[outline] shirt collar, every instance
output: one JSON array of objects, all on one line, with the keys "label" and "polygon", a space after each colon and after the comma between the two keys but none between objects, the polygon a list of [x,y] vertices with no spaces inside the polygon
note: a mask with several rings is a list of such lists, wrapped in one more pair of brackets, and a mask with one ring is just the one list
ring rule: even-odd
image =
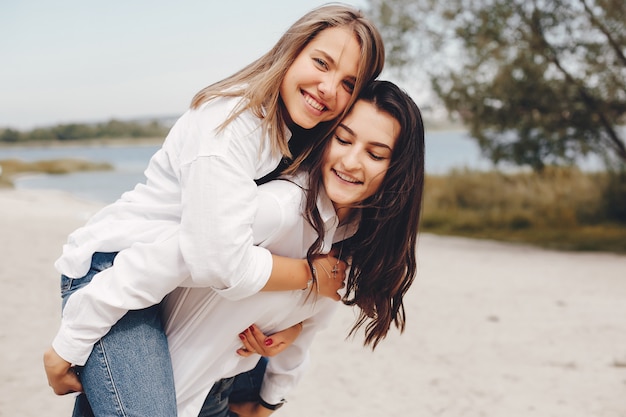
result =
[{"label": "shirt collar", "polygon": [[333,243],[341,241],[353,236],[356,233],[361,217],[359,212],[354,216],[350,222],[339,226],[339,220],[332,202],[327,195],[322,185],[320,189],[317,199],[317,207],[325,226],[325,230],[327,235],[332,233],[333,237]]}]

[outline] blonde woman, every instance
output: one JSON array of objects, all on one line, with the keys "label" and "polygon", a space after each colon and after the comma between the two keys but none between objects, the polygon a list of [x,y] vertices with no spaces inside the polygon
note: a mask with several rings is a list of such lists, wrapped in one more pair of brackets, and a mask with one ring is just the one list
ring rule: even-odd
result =
[{"label": "blonde woman", "polygon": [[[307,261],[272,255],[267,249],[253,245],[252,228],[257,206],[256,180],[271,172],[284,156],[289,156],[288,140],[294,131],[303,131],[311,138],[319,138],[331,131],[353,102],[361,88],[381,73],[384,60],[384,49],[379,32],[357,9],[335,3],[315,9],[293,24],[268,53],[230,77],[204,89],[195,96],[190,110],[179,119],[145,171],[147,180],[98,213],[83,227],[71,234],[56,265],[62,276],[64,307],[61,328],[43,359],[50,385],[57,394],[81,391],[74,415],[86,415],[80,409],[87,399],[95,415],[121,415],[172,416],[176,414],[172,374],[166,339],[160,321],[160,308],[153,305],[182,283],[172,281],[166,270],[156,274],[164,254],[154,251],[141,258],[125,255],[125,249],[152,245],[169,239],[172,224],[178,229],[181,261],[191,274],[185,285],[213,288],[224,298],[238,300],[263,291],[304,288],[313,275]],[[294,163],[296,167],[316,144],[313,139]],[[314,261],[335,264],[336,258],[329,257]],[[339,299],[332,287],[325,292],[331,297]]]}]

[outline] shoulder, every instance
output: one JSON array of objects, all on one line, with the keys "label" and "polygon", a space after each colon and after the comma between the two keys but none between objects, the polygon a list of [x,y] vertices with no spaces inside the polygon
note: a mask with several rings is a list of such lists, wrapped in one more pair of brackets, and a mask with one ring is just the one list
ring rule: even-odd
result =
[{"label": "shoulder", "polygon": [[[169,135],[178,138],[191,138],[202,139],[217,136],[220,129],[226,120],[239,109],[245,106],[245,102],[242,98],[236,97],[218,97],[202,104],[198,107],[188,109],[176,122],[172,128]],[[246,110],[239,115],[234,122],[241,121],[244,125],[249,124],[258,125],[259,119],[254,116],[251,111]]]},{"label": "shoulder", "polygon": [[[228,118],[241,109],[247,107],[247,99],[240,97],[216,97],[204,103],[198,107],[190,109],[187,113],[189,122],[214,129],[223,124]],[[256,126],[261,120],[249,110],[244,110],[232,123],[252,123]]]},{"label": "shoulder", "polygon": [[305,190],[299,185],[286,179],[277,179],[269,182],[258,187],[258,201],[257,215],[255,221],[255,241],[260,242],[270,238],[280,236],[284,233],[290,233],[298,229],[304,221],[303,212],[303,205],[305,198]]},{"label": "shoulder", "polygon": [[[218,97],[204,103],[198,107],[187,111],[179,120],[168,136],[167,147],[180,156],[182,165],[195,162],[198,157],[207,156],[226,158],[232,165],[246,167],[251,178],[261,177],[275,168],[279,161],[280,155],[275,156],[269,152],[270,147],[261,127],[262,120],[249,109],[245,109],[240,113],[236,113],[246,105],[246,99],[238,97]],[[233,114],[238,114],[234,119],[226,123]]]},{"label": "shoulder", "polygon": [[273,180],[258,187],[258,192],[260,196],[263,196],[276,202],[276,204],[282,207],[287,206],[300,206],[305,196],[305,190],[303,186],[291,178],[282,178],[280,179]]},{"label": "shoulder", "polygon": [[258,186],[258,191],[275,195],[279,199],[285,202],[289,201],[300,202],[305,195],[308,184],[308,173],[304,172],[299,172],[292,175],[285,175]]}]

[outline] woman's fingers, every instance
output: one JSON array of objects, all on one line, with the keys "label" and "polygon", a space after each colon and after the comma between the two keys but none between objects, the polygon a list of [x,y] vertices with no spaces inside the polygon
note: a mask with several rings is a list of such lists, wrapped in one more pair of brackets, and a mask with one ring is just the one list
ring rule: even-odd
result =
[{"label": "woman's fingers", "polygon": [[249,356],[256,353],[260,355],[267,356],[267,344],[269,339],[271,345],[271,340],[266,337],[264,333],[254,324],[238,335],[243,344],[243,348],[239,349],[238,354],[241,350],[244,354],[240,356]]},{"label": "woman's fingers", "polygon": [[287,348],[299,335],[302,331],[303,323],[298,323],[290,327],[275,333],[270,336],[266,336],[255,324],[251,326],[243,332],[239,334],[243,347],[236,351],[240,356],[247,357],[253,354],[257,354],[268,357],[275,356]]}]

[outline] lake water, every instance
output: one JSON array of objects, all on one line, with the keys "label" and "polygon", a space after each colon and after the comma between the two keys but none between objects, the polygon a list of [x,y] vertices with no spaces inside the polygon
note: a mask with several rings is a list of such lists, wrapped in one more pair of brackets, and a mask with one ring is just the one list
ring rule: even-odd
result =
[{"label": "lake water", "polygon": [[[113,146],[49,147],[33,148],[29,147],[13,148],[0,148],[0,159],[17,158],[26,161],[32,161],[63,158],[80,158],[92,161],[107,162],[116,168],[112,171],[75,173],[62,175],[45,175],[41,174],[24,176],[15,180],[15,188],[36,189],[55,189],[67,191],[81,198],[106,203],[114,201],[124,192],[131,189],[139,182],[143,182],[145,178],[143,172],[150,158],[159,146],[143,146]],[[426,170],[428,174],[443,174],[454,168],[491,169],[493,164],[481,157],[479,149],[475,142],[463,132],[433,132],[426,135]]]}]

